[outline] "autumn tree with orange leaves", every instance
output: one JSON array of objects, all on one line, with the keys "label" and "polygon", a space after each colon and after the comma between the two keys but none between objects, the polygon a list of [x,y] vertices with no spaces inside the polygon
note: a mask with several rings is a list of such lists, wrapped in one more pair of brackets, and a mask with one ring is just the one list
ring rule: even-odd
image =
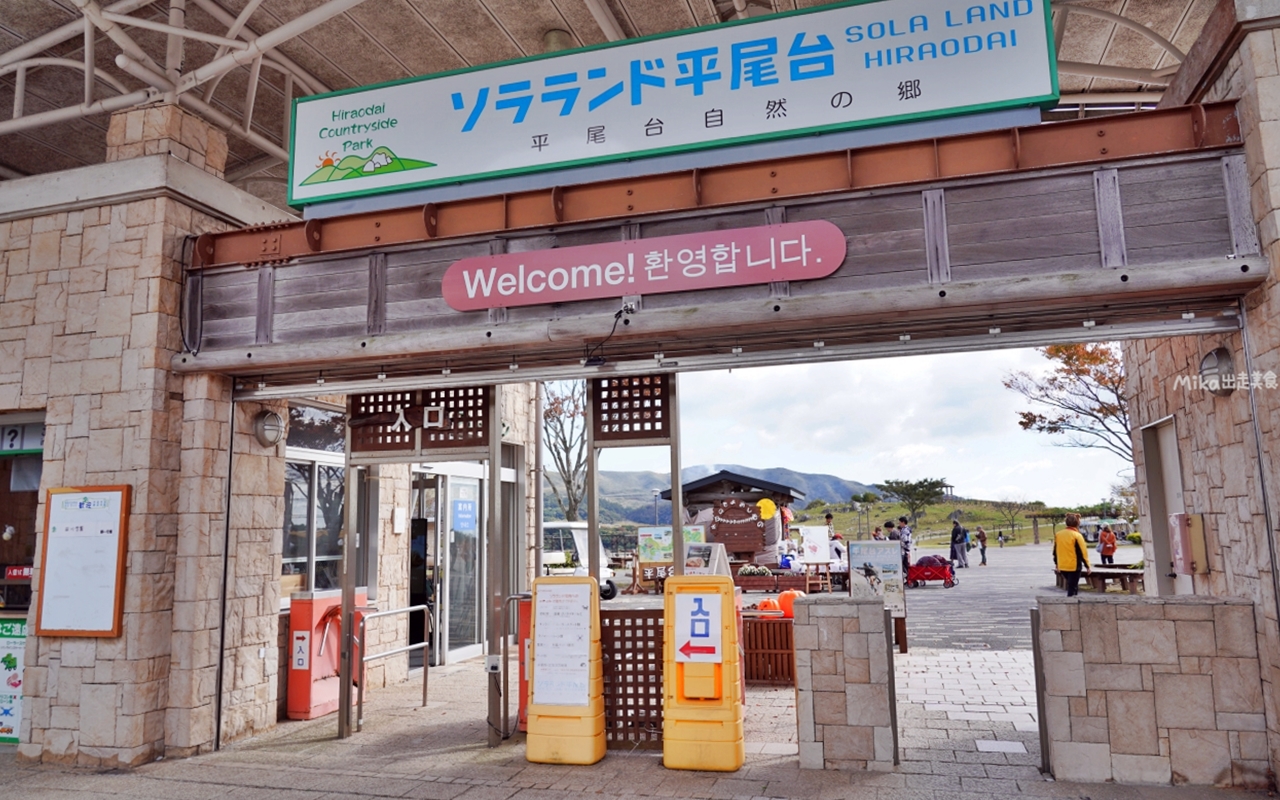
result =
[{"label": "autumn tree with orange leaves", "polygon": [[1037,349],[1040,354],[1054,363],[1055,367],[1048,375],[1037,377],[1025,371],[1014,372],[1006,377],[1004,385],[1025,397],[1037,410],[1019,412],[1019,424],[1025,430],[1067,437],[1056,443],[1061,446],[1105,449],[1132,463],[1133,456],[1128,409],[1124,391],[1125,376],[1123,361],[1116,343],[1062,344]]}]

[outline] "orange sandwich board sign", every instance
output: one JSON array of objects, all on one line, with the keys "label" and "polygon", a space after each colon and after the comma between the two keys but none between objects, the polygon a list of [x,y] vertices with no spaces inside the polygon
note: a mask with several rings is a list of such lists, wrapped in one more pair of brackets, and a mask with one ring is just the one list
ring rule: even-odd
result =
[{"label": "orange sandwich board sign", "polygon": [[675,661],[687,663],[723,663],[721,609],[722,595],[718,592],[713,591],[705,593],[680,593],[675,596],[676,638]]}]

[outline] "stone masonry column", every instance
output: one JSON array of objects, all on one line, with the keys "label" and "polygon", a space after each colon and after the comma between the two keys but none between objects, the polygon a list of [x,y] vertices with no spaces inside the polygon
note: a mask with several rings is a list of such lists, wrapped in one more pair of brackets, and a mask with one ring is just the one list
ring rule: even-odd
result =
[{"label": "stone masonry column", "polygon": [[[1248,598],[1254,602],[1271,765],[1280,764],[1280,626],[1273,569],[1277,555],[1268,536],[1268,524],[1280,527],[1280,485],[1275,470],[1280,458],[1280,390],[1254,390],[1262,447],[1259,452],[1249,391],[1238,389],[1228,397],[1216,397],[1203,390],[1175,384],[1179,376],[1196,377],[1201,358],[1218,346],[1229,349],[1237,373],[1246,371],[1243,334],[1232,333],[1129,342],[1124,345],[1131,415],[1134,426],[1135,463],[1140,485],[1145,484],[1146,463],[1154,454],[1145,454],[1138,428],[1172,416],[1177,434],[1186,511],[1204,514],[1211,574],[1194,578],[1195,594]],[[1245,301],[1245,318],[1255,373],[1280,373],[1280,284],[1275,267],[1280,263],[1280,0],[1221,0],[1166,94],[1162,106],[1235,99],[1244,144],[1253,215],[1266,263],[1267,278]],[[1151,513],[1145,488],[1139,494],[1144,530],[1151,530]],[[1263,482],[1270,499],[1270,522],[1262,502]]]},{"label": "stone masonry column", "polygon": [[[30,637],[25,658],[27,713],[21,728],[19,758],[99,766],[133,766],[165,754],[175,643],[174,606],[179,530],[178,504],[183,477],[205,479],[205,463],[185,463],[182,455],[186,386],[168,367],[181,345],[177,315],[182,283],[181,247],[187,235],[226,228],[226,224],[159,193],[153,198],[97,206],[0,224],[0,248],[6,255],[3,324],[24,326],[31,347],[21,355],[31,370],[23,379],[20,407],[46,410],[46,438],[42,487],[126,484],[133,487],[125,573],[123,632],[119,638]],[[220,177],[227,157],[224,135],[171,105],[115,114],[109,127],[108,162],[165,152]]]}]

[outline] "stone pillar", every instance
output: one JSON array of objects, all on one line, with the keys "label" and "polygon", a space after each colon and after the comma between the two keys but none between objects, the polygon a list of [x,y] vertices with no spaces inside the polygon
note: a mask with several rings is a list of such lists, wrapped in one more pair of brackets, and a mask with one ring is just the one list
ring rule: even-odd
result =
[{"label": "stone pillar", "polygon": [[1039,602],[1042,623],[1039,645],[1043,655],[1046,717],[1053,774],[1058,780],[1136,784],[1185,784],[1264,789],[1269,781],[1268,751],[1253,604],[1246,600],[1200,597],[1150,598],[1102,595],[1088,598],[1042,597]]},{"label": "stone pillar", "polygon": [[175,105],[157,105],[144,108],[126,110],[113,114],[108,127],[106,161],[113,162],[149,155],[165,153],[206,171],[218,178],[223,178],[228,151],[226,134]]},{"label": "stone pillar", "polygon": [[794,641],[796,663],[797,713],[800,767],[811,769],[842,769],[888,771],[893,769],[893,723],[889,699],[890,655],[885,632],[883,600],[873,597],[858,599],[829,595],[815,595],[795,600]]},{"label": "stone pillar", "polygon": [[[1197,376],[1200,360],[1213,349],[1224,346],[1232,355],[1236,372],[1247,372],[1241,332],[1129,342],[1124,345],[1130,415],[1134,423],[1134,449],[1143,531],[1152,530],[1149,494],[1145,487],[1147,459],[1138,429],[1172,415],[1177,433],[1186,511],[1204,514],[1211,574],[1193,578],[1196,594],[1242,597],[1254,601],[1272,765],[1280,761],[1280,710],[1276,687],[1280,677],[1280,622],[1274,565],[1279,558],[1268,530],[1280,525],[1280,487],[1274,467],[1280,460],[1280,392],[1263,388],[1253,390],[1263,448],[1259,451],[1249,390],[1240,388],[1227,398],[1176,381]],[[1245,299],[1244,313],[1253,359],[1251,377],[1280,373],[1280,285],[1275,268],[1280,251],[1280,2],[1220,2],[1167,93],[1163,104],[1235,100],[1245,152],[1253,215],[1266,263],[1256,258],[1250,261],[1267,270],[1265,282]],[[1271,500],[1271,519],[1267,520],[1262,501],[1264,486]],[[1154,559],[1149,541],[1145,547],[1148,564]],[[1149,574],[1165,565],[1151,565]]]},{"label": "stone pillar", "polygon": [[[29,637],[26,657],[26,713],[20,733],[19,758],[98,766],[132,766],[163,755],[179,715],[169,714],[171,690],[184,699],[211,691],[188,667],[203,658],[208,626],[215,621],[187,606],[175,610],[175,598],[190,592],[186,576],[177,572],[180,539],[208,537],[207,518],[179,515],[180,489],[216,479],[216,460],[183,459],[185,418],[216,419],[212,396],[228,388],[185,381],[169,371],[170,360],[181,348],[178,312],[182,281],[181,246],[188,235],[226,228],[226,223],[181,204],[159,190],[149,198],[0,223],[0,261],[5,290],[0,297],[0,340],[24,343],[5,350],[23,364],[21,383],[0,385],[0,407],[46,410],[43,488],[126,484],[132,487],[125,572],[123,627],[119,638]],[[173,106],[118,113],[110,124],[110,160],[167,152],[219,176],[226,162],[225,137]],[[204,410],[186,410],[188,389]],[[175,675],[194,679],[187,685],[172,686]],[[202,515],[219,506],[200,506]]]}]

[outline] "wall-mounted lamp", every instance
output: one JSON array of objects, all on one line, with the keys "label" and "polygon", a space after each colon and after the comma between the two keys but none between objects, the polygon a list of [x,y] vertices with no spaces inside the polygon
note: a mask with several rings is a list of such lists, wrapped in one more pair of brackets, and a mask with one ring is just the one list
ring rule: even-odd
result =
[{"label": "wall-mounted lamp", "polygon": [[254,418],[253,430],[255,439],[264,447],[272,447],[278,444],[284,435],[284,422],[278,413],[268,410],[263,410]]},{"label": "wall-mounted lamp", "polygon": [[1211,351],[1202,358],[1199,369],[1201,387],[1205,389],[1215,396],[1225,397],[1230,395],[1235,389],[1235,370],[1230,351],[1222,346]]},{"label": "wall-mounted lamp", "polygon": [[542,38],[543,43],[544,53],[550,53],[573,49],[575,45],[574,39],[570,33],[561,29],[552,29],[545,32]]}]

